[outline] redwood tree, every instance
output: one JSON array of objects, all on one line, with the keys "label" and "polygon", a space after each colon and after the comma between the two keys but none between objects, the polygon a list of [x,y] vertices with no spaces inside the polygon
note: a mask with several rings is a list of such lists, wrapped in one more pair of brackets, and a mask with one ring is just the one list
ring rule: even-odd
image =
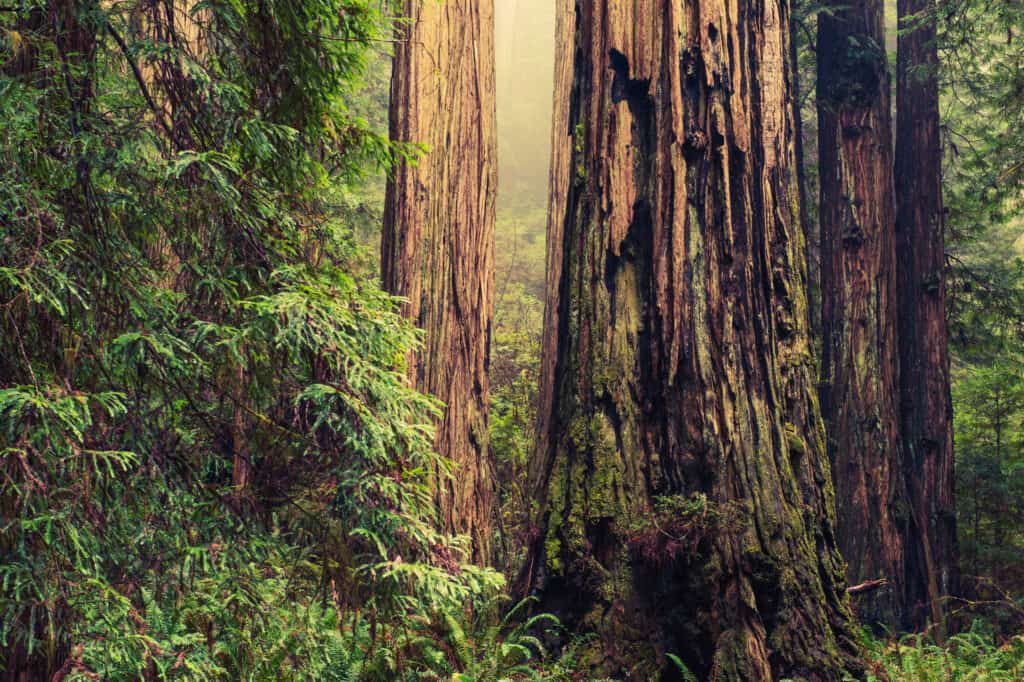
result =
[{"label": "redwood tree", "polygon": [[559,0],[548,288],[541,405],[542,444],[535,462],[539,528],[523,574],[527,584],[572,630],[598,634],[587,661],[593,670],[630,679],[654,679],[672,652],[700,679],[838,679],[855,664],[841,562],[834,539],[832,489],[814,384],[816,369],[808,334],[805,270],[795,163],[788,1]]},{"label": "redwood tree", "polygon": [[437,426],[436,447],[455,465],[452,477],[434,471],[438,510],[444,530],[470,535],[474,561],[487,561],[493,491],[488,454],[488,359],[492,315],[496,170],[494,0],[404,0],[393,67],[390,123],[392,140],[426,145],[426,155],[416,163],[402,162],[388,182],[382,243],[382,280],[388,291],[407,298],[402,310],[426,332],[422,351],[410,361],[410,377],[419,389],[439,397],[446,406]]},{"label": "redwood tree", "polygon": [[818,82],[823,355],[822,408],[828,432],[828,448],[836,488],[839,544],[848,563],[847,574],[851,583],[885,578],[887,585],[856,597],[855,607],[865,622],[895,626],[901,622],[903,610],[903,528],[906,505],[899,448],[897,315],[896,306],[895,216],[889,78],[884,47],[883,0],[830,0],[831,7],[818,18]]},{"label": "redwood tree", "polygon": [[896,179],[898,213],[896,247],[899,265],[900,400],[905,474],[910,500],[905,579],[908,603],[908,626],[922,627],[929,618],[937,625],[944,623],[942,598],[958,592],[956,524],[954,497],[954,459],[948,349],[945,310],[946,295],[941,174],[942,152],[939,131],[939,109],[938,60],[933,0],[899,0],[898,9],[902,31],[898,37]]}]

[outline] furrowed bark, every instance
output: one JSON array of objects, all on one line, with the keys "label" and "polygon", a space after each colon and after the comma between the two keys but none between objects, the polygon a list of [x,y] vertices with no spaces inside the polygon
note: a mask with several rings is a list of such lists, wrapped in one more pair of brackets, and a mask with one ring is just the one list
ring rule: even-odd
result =
[{"label": "furrowed bark", "polygon": [[405,0],[394,61],[391,98],[391,136],[396,141],[426,144],[428,151],[418,163],[401,163],[388,183],[382,243],[382,279],[386,290],[407,298],[402,311],[425,331],[424,347],[409,363],[410,378],[419,389],[439,397],[447,405],[437,428],[437,450],[454,463],[454,477],[444,477],[435,471],[437,506],[444,531],[470,535],[473,561],[488,561],[493,492],[488,455],[488,364],[493,301],[496,165],[494,15],[493,0]]},{"label": "furrowed bark", "polygon": [[598,635],[586,662],[595,673],[646,681],[672,669],[664,654],[676,654],[700,680],[837,679],[856,666],[842,568],[834,537],[833,495],[814,383],[816,368],[809,340],[804,247],[799,219],[789,35],[789,3],[785,0],[713,1],[638,0],[631,3],[560,0],[548,255],[549,277],[539,423],[543,441],[533,466],[540,511],[537,535],[527,560],[523,588],[533,592],[575,632]]},{"label": "furrowed bark", "polygon": [[905,475],[910,499],[910,521],[906,543],[907,627],[920,628],[930,619],[941,632],[945,630],[944,598],[958,593],[959,584],[954,489],[954,459],[948,341],[945,311],[946,294],[939,107],[938,62],[935,19],[918,22],[913,17],[935,9],[933,0],[899,0],[898,10],[903,31],[898,37],[896,179],[898,210],[896,240],[899,268],[900,398]]},{"label": "furrowed bark", "polygon": [[903,614],[903,528],[907,511],[899,446],[896,297],[895,222],[889,76],[886,63],[882,0],[832,0],[830,11],[818,16],[818,82],[823,353],[822,408],[828,432],[828,447],[837,494],[838,536],[851,584],[885,577],[888,585],[855,598],[854,605],[863,622],[897,628]]}]

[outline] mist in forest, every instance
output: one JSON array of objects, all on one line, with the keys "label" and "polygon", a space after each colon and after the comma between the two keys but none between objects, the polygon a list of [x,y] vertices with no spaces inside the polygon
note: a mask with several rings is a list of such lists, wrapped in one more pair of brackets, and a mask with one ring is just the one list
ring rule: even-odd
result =
[{"label": "mist in forest", "polygon": [[541,205],[546,201],[550,144],[550,130],[553,89],[554,34],[554,4],[548,0],[501,0],[496,6],[497,107],[499,148],[499,212],[511,203],[521,207]]}]

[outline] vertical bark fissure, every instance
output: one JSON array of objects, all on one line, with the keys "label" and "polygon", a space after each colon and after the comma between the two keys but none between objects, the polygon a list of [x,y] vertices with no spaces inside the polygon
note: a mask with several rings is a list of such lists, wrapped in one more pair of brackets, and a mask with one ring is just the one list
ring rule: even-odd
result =
[{"label": "vertical bark fissure", "polygon": [[945,312],[946,293],[939,106],[938,58],[934,15],[922,22],[916,17],[935,10],[933,0],[899,0],[898,9],[902,30],[898,39],[896,176],[898,212],[896,246],[899,264],[900,400],[902,435],[910,511],[906,551],[907,626],[922,627],[929,618],[942,631],[944,627],[944,597],[957,594],[959,586],[954,488],[954,463],[948,341]]},{"label": "vertical bark fissure", "polygon": [[847,575],[852,583],[885,577],[887,586],[858,597],[854,604],[865,623],[899,626],[905,609],[903,589],[904,533],[907,512],[899,445],[895,229],[889,73],[884,49],[883,0],[867,0],[857,3],[833,0],[830,10],[819,15],[818,50],[818,83],[823,354],[822,403],[829,434],[828,447],[837,493],[839,545],[848,564]]},{"label": "vertical bark fissure", "polygon": [[392,140],[426,145],[426,155],[417,163],[401,163],[388,182],[382,243],[382,279],[386,290],[406,298],[402,311],[424,330],[424,348],[409,360],[410,378],[418,388],[443,400],[446,406],[437,426],[436,448],[454,464],[454,475],[448,478],[435,471],[434,481],[438,513],[444,530],[470,536],[473,561],[488,562],[493,496],[488,450],[489,345],[492,316],[496,171],[494,1],[448,0],[442,3],[425,0],[405,0],[393,66],[390,121]]},{"label": "vertical bark fissure", "polygon": [[809,342],[805,269],[796,181],[788,1],[745,2],[645,0],[629,3],[561,0],[559,12],[547,303],[537,475],[540,526],[527,563],[528,585],[573,629],[600,635],[588,663],[596,670],[645,680],[658,673],[668,652],[676,654],[702,679],[756,679],[788,676],[837,680],[853,664],[850,620],[833,528],[834,502],[814,384],[816,368]]}]

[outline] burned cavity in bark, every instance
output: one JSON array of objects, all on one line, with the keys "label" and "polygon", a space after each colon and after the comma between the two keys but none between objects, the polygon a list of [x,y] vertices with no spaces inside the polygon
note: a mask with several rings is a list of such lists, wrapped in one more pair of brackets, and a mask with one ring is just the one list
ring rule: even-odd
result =
[{"label": "burned cavity in bark", "polygon": [[[654,101],[650,94],[650,79],[631,79],[628,57],[614,48],[609,51],[610,69],[614,72],[611,93],[613,103],[627,102],[633,119],[631,128],[633,145],[637,148],[642,161],[635,170],[635,182],[640,189],[649,187],[654,173],[655,141]],[[627,264],[635,268],[640,300],[644,306],[650,299],[653,273],[650,266],[653,258],[653,232],[654,228],[653,211],[650,199],[641,195],[633,205],[632,218],[626,235],[618,246],[617,251],[609,249],[606,255],[604,277],[610,300],[615,300],[618,278]],[[648,348],[646,336],[649,325],[643,324],[639,347]],[[611,324],[615,324],[616,306],[610,306]],[[651,317],[642,310],[642,317],[646,322]]]}]

